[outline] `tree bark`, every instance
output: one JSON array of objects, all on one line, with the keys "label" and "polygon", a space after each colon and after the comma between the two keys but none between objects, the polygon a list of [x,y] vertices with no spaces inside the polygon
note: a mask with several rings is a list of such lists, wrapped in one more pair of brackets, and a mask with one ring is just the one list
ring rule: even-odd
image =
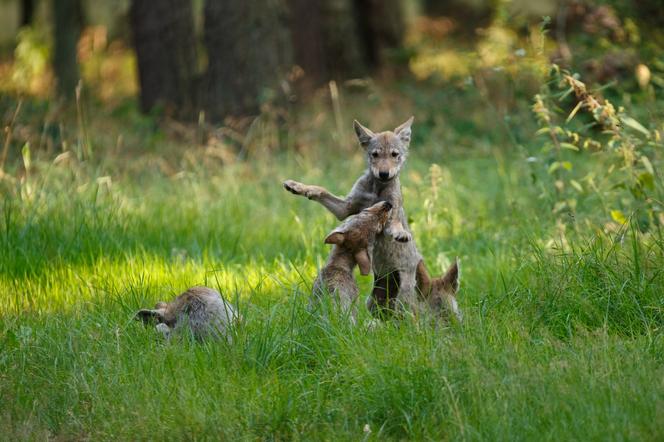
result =
[{"label": "tree bark", "polygon": [[360,29],[354,9],[353,0],[323,0],[325,17],[323,39],[329,73],[333,78],[342,79],[366,75],[368,64],[366,59],[365,50],[360,34]]},{"label": "tree bark", "polygon": [[140,90],[141,109],[146,112],[156,107],[162,107],[166,115],[186,120],[195,118],[198,109],[196,87],[196,41],[195,37],[192,4],[190,0],[133,0],[130,9],[130,19],[137,58]]},{"label": "tree bark", "polygon": [[309,91],[329,80],[328,60],[326,55],[324,42],[325,38],[325,19],[323,5],[321,1],[301,0],[289,0],[291,38],[293,50],[293,58],[295,63],[303,69],[303,77],[299,83],[304,91]]},{"label": "tree bark", "polygon": [[68,100],[73,99],[75,90],[79,79],[79,73],[77,61],[77,44],[80,36],[83,23],[83,18],[82,5],[80,0],[53,0],[54,34],[54,44],[53,65],[57,82],[57,91],[58,95]]},{"label": "tree bark", "polygon": [[365,61],[371,69],[374,69],[385,66],[390,51],[402,47],[405,24],[403,19],[402,0],[354,0],[355,13]]},{"label": "tree bark", "polygon": [[489,26],[493,15],[493,2],[488,1],[480,2],[468,2],[464,0],[424,0],[423,10],[424,14],[430,17],[447,17],[453,19],[457,24],[456,34],[474,36],[476,28]]},{"label": "tree bark", "polygon": [[28,26],[32,24],[34,18],[35,8],[35,0],[21,0],[21,27]]},{"label": "tree bark", "polygon": [[282,2],[274,0],[207,0],[204,9],[204,39],[208,54],[208,68],[204,91],[207,115],[213,120],[220,120],[229,115],[244,116],[258,113],[261,103],[275,97],[290,61],[289,38],[286,20],[286,11]]}]

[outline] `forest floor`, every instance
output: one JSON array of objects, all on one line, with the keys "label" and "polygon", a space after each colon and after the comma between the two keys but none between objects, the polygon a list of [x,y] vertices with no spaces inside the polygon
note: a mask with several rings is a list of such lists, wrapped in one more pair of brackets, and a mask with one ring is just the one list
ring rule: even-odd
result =
[{"label": "forest floor", "polygon": [[[276,118],[263,117],[240,142],[199,146],[176,126],[156,127],[151,119],[94,112],[56,127],[43,124],[44,113],[25,102],[16,124],[39,135],[22,156],[13,148],[2,182],[0,233],[0,439],[63,439],[126,440],[171,439],[371,440],[394,439],[479,440],[661,440],[664,434],[664,238],[658,226],[644,233],[630,225],[616,226],[593,194],[580,194],[573,216],[554,212],[552,199],[534,179],[535,123],[526,100],[505,119],[495,109],[445,97],[423,113],[417,99],[374,92],[369,100],[347,98],[335,115],[326,101],[291,117],[284,132]],[[329,251],[322,239],[338,222],[319,205],[285,192],[280,183],[287,178],[324,185],[337,194],[345,194],[366,166],[363,153],[352,137],[353,117],[380,131],[397,125],[413,113],[416,118],[410,156],[400,181],[415,240],[432,272],[439,273],[458,255],[462,269],[459,303],[465,317],[462,324],[434,324],[425,320],[389,321],[374,329],[366,327],[369,317],[363,308],[357,327],[341,319],[324,319],[305,310],[314,275]],[[170,298],[193,285],[209,285],[237,304],[245,319],[232,345],[221,342],[161,341],[155,331],[132,319],[136,310]],[[603,173],[599,159],[578,158],[574,165]],[[51,150],[43,138],[51,136],[70,142]],[[364,298],[372,279],[358,275]]]}]

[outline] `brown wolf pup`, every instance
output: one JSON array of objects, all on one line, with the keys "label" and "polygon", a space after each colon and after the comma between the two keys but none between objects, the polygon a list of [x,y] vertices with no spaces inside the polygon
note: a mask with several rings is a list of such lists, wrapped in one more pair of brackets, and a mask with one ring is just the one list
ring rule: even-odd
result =
[{"label": "brown wolf pup", "polygon": [[420,298],[430,310],[434,314],[444,319],[449,319],[453,314],[460,323],[464,317],[459,309],[456,297],[460,284],[460,270],[458,257],[444,275],[437,278],[431,278],[426,268],[423,260],[419,262],[416,273],[417,279],[417,288],[419,292]]},{"label": "brown wolf pup", "polygon": [[163,333],[164,337],[169,338],[172,332],[181,330],[186,327],[190,330],[195,338],[200,340],[210,337],[231,339],[231,326],[242,318],[230,303],[223,298],[217,291],[207,287],[198,286],[190,288],[168,303],[164,302],[158,302],[153,310],[143,309],[138,311],[135,318],[142,321],[146,324],[151,323],[156,323],[156,329]]},{"label": "brown wolf pup", "polygon": [[[389,201],[393,207],[389,222],[383,233],[377,236],[373,256],[373,266],[375,282],[374,290],[367,303],[370,310],[375,313],[382,307],[388,307],[390,297],[399,299],[399,305],[417,308],[416,283],[416,268],[422,258],[418,251],[409,229],[404,210],[399,178],[399,174],[408,154],[413,116],[393,131],[375,133],[354,120],[354,128],[358,139],[367,154],[368,169],[356,182],[346,198],[338,198],[322,187],[307,185],[291,180],[284,181],[285,189],[297,195],[301,195],[320,203],[341,220],[381,200]],[[398,285],[390,282],[398,279]]]},{"label": "brown wolf pup", "polygon": [[311,304],[319,302],[326,293],[332,294],[345,312],[351,312],[353,322],[356,318],[356,309],[354,303],[359,293],[358,287],[353,272],[355,265],[359,266],[361,274],[368,275],[371,270],[371,252],[376,234],[383,230],[388,220],[392,207],[389,202],[383,201],[375,204],[347,220],[328,235],[325,239],[325,243],[334,245],[325,265],[319,273],[314,283]]}]

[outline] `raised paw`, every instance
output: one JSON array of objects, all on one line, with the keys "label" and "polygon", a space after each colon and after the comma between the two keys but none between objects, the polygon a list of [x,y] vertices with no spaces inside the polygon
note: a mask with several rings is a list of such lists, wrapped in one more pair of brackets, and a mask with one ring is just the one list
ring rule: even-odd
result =
[{"label": "raised paw", "polygon": [[288,191],[294,194],[299,195],[303,195],[303,190],[305,186],[302,184],[298,182],[291,180],[287,180],[283,182],[283,187]]},{"label": "raised paw", "polygon": [[309,199],[314,199],[320,196],[321,192],[319,187],[306,185],[292,180],[286,180],[283,184],[284,188],[288,191],[296,195],[306,196]]},{"label": "raised paw", "polygon": [[404,242],[408,242],[412,240],[412,235],[408,232],[405,230],[401,230],[397,231],[391,232],[392,236],[396,241],[406,243]]}]

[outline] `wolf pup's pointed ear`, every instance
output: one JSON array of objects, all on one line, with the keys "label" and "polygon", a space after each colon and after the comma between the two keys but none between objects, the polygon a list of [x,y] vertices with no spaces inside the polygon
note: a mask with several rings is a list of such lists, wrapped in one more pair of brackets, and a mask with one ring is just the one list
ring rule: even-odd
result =
[{"label": "wolf pup's pointed ear", "polygon": [[141,321],[145,324],[163,321],[163,314],[157,310],[141,309],[135,314],[135,319]]},{"label": "wolf pup's pointed ear", "polygon": [[366,148],[371,140],[375,136],[374,132],[360,124],[357,120],[354,120],[353,124],[356,135],[362,147]]},{"label": "wolf pup's pointed ear", "polygon": [[394,132],[405,145],[408,146],[410,142],[411,136],[411,126],[414,120],[414,116],[411,116],[408,120],[396,128]]},{"label": "wolf pup's pointed ear", "polygon": [[416,284],[421,294],[427,297],[430,295],[432,283],[431,278],[427,270],[423,260],[420,260],[417,266],[416,271]]},{"label": "wolf pup's pointed ear", "polygon": [[333,231],[325,238],[324,242],[327,244],[336,244],[341,245],[344,241],[344,233],[339,231]]},{"label": "wolf pup's pointed ear", "polygon": [[455,294],[458,290],[460,285],[460,271],[459,262],[458,258],[455,258],[455,261],[450,267],[442,278],[444,284],[452,289]]},{"label": "wolf pup's pointed ear", "polygon": [[360,249],[354,256],[360,270],[360,273],[365,276],[371,272],[371,260],[368,253],[367,249]]}]

